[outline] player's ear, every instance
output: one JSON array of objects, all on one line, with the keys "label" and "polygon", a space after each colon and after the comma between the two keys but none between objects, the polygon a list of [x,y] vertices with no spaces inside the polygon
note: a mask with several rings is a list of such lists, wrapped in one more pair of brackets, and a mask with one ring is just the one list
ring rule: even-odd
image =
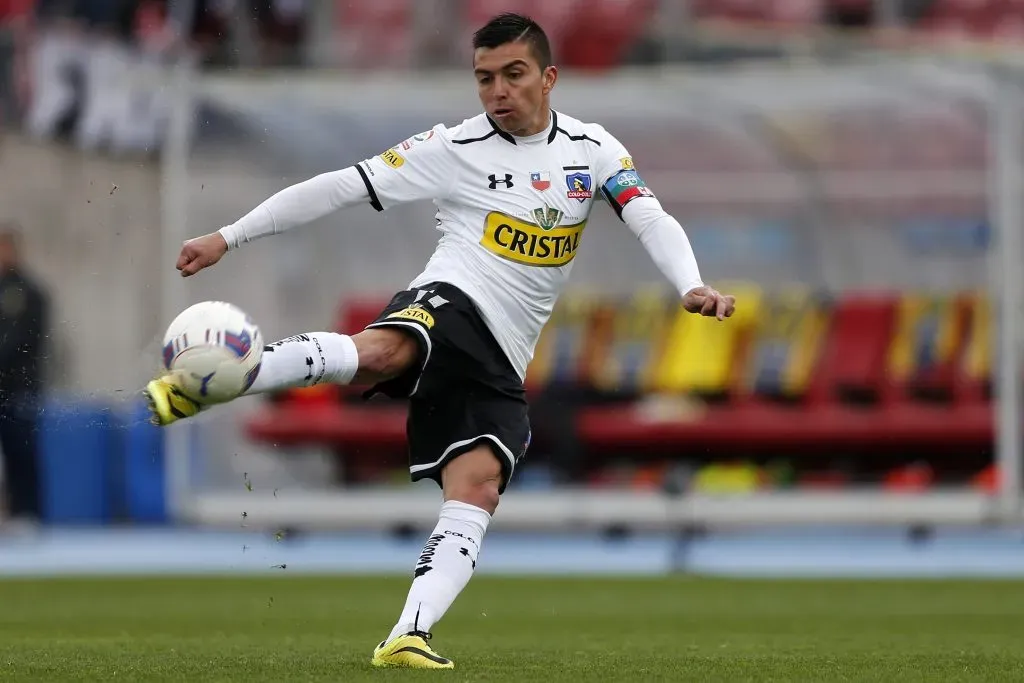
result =
[{"label": "player's ear", "polygon": [[557,67],[552,65],[545,68],[542,75],[543,89],[543,94],[546,95],[550,93],[554,86],[558,76]]}]

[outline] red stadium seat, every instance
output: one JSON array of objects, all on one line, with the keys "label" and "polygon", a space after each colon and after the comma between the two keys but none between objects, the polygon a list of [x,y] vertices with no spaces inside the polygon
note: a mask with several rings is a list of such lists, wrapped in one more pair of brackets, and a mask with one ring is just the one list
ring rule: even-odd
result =
[{"label": "red stadium seat", "polygon": [[592,70],[605,70],[617,66],[625,57],[629,49],[645,29],[658,5],[652,0],[589,0],[579,6],[573,22],[561,34],[556,51],[560,63],[568,67]]},{"label": "red stadium seat", "polygon": [[810,390],[812,401],[828,402],[838,399],[859,402],[870,402],[881,398],[885,377],[885,358],[892,332],[897,298],[891,294],[852,293],[842,296],[835,306],[820,363]]},{"label": "red stadium seat", "polygon": [[992,412],[986,405],[955,408],[940,406],[907,404],[898,408],[860,408],[832,404],[803,408],[751,404],[740,407],[728,405],[708,406],[673,419],[649,417],[643,407],[601,406],[580,409],[578,424],[579,436],[591,450],[640,452],[651,449],[699,454],[710,450],[725,451],[740,449],[750,452],[795,453],[799,451],[825,453],[837,447],[874,452],[887,451],[899,454],[909,449],[980,449],[991,443],[994,434]]},{"label": "red stadium seat", "polygon": [[963,344],[967,311],[958,297],[905,294],[899,301],[893,335],[887,354],[887,400],[896,402],[916,398],[952,400],[956,368]]},{"label": "red stadium seat", "polygon": [[339,57],[344,65],[358,67],[391,67],[409,64],[414,44],[412,29],[412,0],[375,0],[371,2],[351,2],[347,0],[336,0],[335,20],[339,38],[336,42],[341,53]]},{"label": "red stadium seat", "polygon": [[347,301],[338,309],[337,318],[337,330],[350,335],[358,333],[375,320],[388,303],[388,299],[384,297],[356,297]]}]

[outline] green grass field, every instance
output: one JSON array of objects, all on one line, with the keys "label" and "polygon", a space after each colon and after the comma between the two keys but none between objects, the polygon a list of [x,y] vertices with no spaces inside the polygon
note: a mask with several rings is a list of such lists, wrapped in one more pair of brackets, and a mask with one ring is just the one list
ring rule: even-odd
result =
[{"label": "green grass field", "polygon": [[460,681],[862,681],[1024,681],[1024,582],[881,581],[739,581],[700,579],[621,580],[476,578],[435,632],[434,647],[457,662],[455,672],[377,671],[367,663],[373,646],[387,633],[405,597],[405,578],[281,578],[264,579],[0,580],[0,681],[386,681],[432,678]]}]

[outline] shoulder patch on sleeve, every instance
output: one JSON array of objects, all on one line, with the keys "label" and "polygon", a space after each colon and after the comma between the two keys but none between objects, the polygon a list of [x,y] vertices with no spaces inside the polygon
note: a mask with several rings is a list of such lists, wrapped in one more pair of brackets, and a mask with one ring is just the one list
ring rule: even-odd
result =
[{"label": "shoulder patch on sleeve", "polygon": [[408,154],[411,150],[420,145],[433,141],[439,140],[442,136],[439,132],[440,126],[435,127],[412,136],[385,151],[378,156],[386,165],[394,169],[402,167],[407,161],[405,154]]},{"label": "shoulder patch on sleeve", "polygon": [[413,136],[407,139],[394,148],[396,151],[400,149],[404,151],[407,151],[413,147],[429,140],[435,135],[435,131],[432,129]]},{"label": "shoulder patch on sleeve", "polygon": [[619,212],[627,204],[638,197],[655,197],[654,193],[647,187],[639,174],[634,170],[624,170],[620,171],[606,181],[602,189],[610,204]]},{"label": "shoulder patch on sleeve", "polygon": [[386,165],[392,168],[397,169],[404,165],[405,162],[404,158],[396,149],[392,148],[385,151],[380,155],[379,155]]}]

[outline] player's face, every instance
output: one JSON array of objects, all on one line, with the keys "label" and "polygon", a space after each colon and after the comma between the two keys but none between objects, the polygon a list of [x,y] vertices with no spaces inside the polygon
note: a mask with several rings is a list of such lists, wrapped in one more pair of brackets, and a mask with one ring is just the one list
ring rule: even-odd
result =
[{"label": "player's face", "polygon": [[502,130],[515,135],[530,135],[541,131],[548,125],[548,97],[557,77],[557,69],[551,65],[542,71],[527,42],[510,42],[492,49],[486,48],[476,49],[474,57],[474,71],[478,86],[479,97],[486,112]]}]

